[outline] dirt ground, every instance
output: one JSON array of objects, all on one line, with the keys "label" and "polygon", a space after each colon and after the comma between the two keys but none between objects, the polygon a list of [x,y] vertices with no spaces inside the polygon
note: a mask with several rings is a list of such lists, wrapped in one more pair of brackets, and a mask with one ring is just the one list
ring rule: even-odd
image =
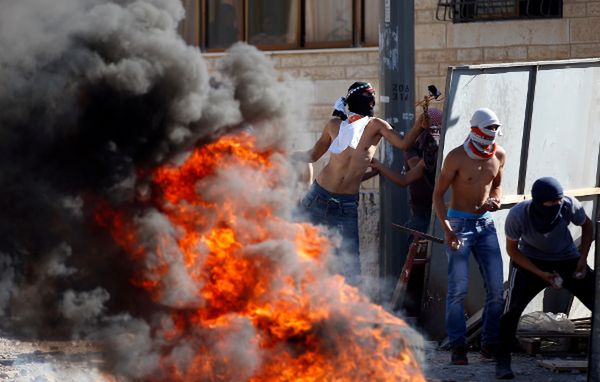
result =
[{"label": "dirt ground", "polygon": [[[450,352],[436,349],[433,344],[428,344],[426,351],[426,357],[425,374],[429,382],[480,382],[495,381],[494,373],[495,363],[490,360],[482,358],[477,351],[468,352],[469,365],[463,366],[450,365]],[[530,355],[523,353],[513,355],[512,366],[516,376],[514,381],[562,382],[585,382],[588,374],[579,372],[554,372],[539,365],[540,360],[562,359],[585,360],[586,356],[565,357]]]},{"label": "dirt ground", "polygon": [[[99,353],[91,343],[80,341],[65,342],[39,341],[29,342],[0,338],[0,381],[33,382],[89,382],[112,381],[107,376],[98,371],[102,361]],[[426,358],[427,362],[424,368],[428,382],[447,382],[494,381],[494,362],[484,359],[476,352],[468,353],[470,365],[466,366],[455,366],[449,364],[450,352],[439,350],[430,342],[426,346]],[[572,382],[585,382],[587,377],[585,373],[555,373],[538,365],[541,358],[523,354],[514,356],[513,368],[517,376],[515,381]]]}]

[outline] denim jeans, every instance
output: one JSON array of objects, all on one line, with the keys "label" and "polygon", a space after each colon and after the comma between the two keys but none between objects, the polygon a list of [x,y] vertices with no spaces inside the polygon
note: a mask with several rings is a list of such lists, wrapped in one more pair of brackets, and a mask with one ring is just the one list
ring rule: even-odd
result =
[{"label": "denim jeans", "polygon": [[481,342],[487,344],[497,344],[499,340],[499,322],[504,309],[503,290],[503,270],[501,254],[494,224],[490,216],[478,219],[448,218],[453,231],[462,243],[458,250],[452,250],[447,247],[446,252],[448,259],[448,288],[445,318],[446,330],[451,346],[460,346],[466,344],[466,326],[464,308],[464,299],[467,293],[468,285],[469,257],[471,252],[473,253],[483,279],[486,292],[485,302],[482,320],[483,324]]},{"label": "denim jeans", "polygon": [[316,225],[325,225],[333,231],[337,231],[342,236],[341,246],[335,250],[339,261],[334,265],[334,271],[342,274],[351,285],[358,285],[361,271],[360,267],[358,225],[358,194],[335,194],[330,192],[323,188],[315,181],[308,192],[302,200],[301,205],[311,222]]}]

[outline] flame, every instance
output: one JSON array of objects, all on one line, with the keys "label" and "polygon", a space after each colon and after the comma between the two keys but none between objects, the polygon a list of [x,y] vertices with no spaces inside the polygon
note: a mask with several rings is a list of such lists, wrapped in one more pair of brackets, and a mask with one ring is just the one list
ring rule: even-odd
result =
[{"label": "flame", "polygon": [[[339,276],[328,274],[325,262],[331,244],[318,228],[306,223],[294,222],[282,212],[277,201],[285,168],[277,159],[279,153],[271,149],[258,149],[251,134],[239,134],[225,137],[195,150],[181,165],[167,165],[153,170],[151,207],[168,223],[169,231],[157,229],[155,237],[144,234],[138,221],[104,205],[97,214],[97,221],[110,230],[115,239],[143,269],[132,282],[148,291],[156,302],[169,308],[170,313],[155,330],[162,341],[160,375],[149,379],[179,381],[426,381],[407,341],[399,334],[405,323],[369,302]],[[180,287],[187,291],[177,298],[170,297],[170,292]]]}]

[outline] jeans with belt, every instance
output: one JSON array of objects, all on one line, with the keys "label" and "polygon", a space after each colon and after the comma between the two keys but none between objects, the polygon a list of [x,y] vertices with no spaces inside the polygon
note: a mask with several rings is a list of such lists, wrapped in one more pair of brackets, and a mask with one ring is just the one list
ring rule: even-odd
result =
[{"label": "jeans with belt", "polygon": [[473,253],[483,279],[486,293],[484,309],[482,318],[483,324],[481,342],[490,345],[499,343],[499,321],[504,309],[503,288],[503,266],[501,253],[493,220],[489,215],[478,218],[462,218],[452,217],[448,218],[451,228],[461,243],[460,247],[456,250],[445,248],[448,259],[448,287],[445,318],[446,329],[451,347],[466,345],[466,326],[464,308],[464,301],[468,288],[469,255]]},{"label": "jeans with belt", "polygon": [[337,231],[342,236],[341,246],[335,250],[340,262],[334,265],[334,270],[339,273],[345,276],[346,280],[353,285],[358,285],[361,271],[359,253],[358,210],[359,199],[358,194],[338,194],[332,193],[323,188],[315,181],[308,192],[302,200],[301,204],[305,212],[312,223],[316,225],[325,225],[333,231]]}]

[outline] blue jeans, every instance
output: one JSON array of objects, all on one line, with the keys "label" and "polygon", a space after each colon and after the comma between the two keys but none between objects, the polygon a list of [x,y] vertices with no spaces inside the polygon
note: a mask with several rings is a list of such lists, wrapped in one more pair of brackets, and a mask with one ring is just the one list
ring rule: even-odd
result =
[{"label": "blue jeans", "polygon": [[302,200],[301,204],[310,221],[316,225],[325,225],[333,231],[338,231],[342,238],[341,246],[335,250],[340,261],[339,264],[334,264],[334,270],[344,275],[347,281],[353,285],[358,285],[361,269],[360,269],[358,223],[358,194],[335,194],[330,192],[323,188],[315,181],[308,192]]},{"label": "blue jeans", "polygon": [[497,344],[499,340],[499,321],[504,309],[503,290],[503,268],[501,254],[494,224],[490,216],[477,219],[455,218],[448,218],[453,231],[462,244],[457,251],[446,248],[448,260],[448,288],[445,318],[446,330],[451,346],[460,346],[466,344],[466,326],[464,308],[464,299],[467,293],[468,285],[469,255],[473,252],[483,279],[486,292],[485,302],[482,320],[483,324],[481,342],[487,344]]}]

